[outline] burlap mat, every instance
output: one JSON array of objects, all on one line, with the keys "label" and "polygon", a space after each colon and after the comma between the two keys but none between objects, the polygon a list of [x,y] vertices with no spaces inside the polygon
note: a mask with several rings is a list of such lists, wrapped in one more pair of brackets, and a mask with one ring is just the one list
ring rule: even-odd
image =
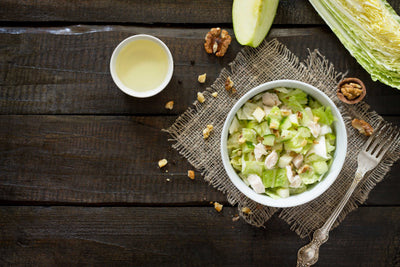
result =
[{"label": "burlap mat", "polygon": [[[388,124],[375,112],[370,110],[368,105],[362,102],[355,105],[348,105],[341,102],[336,95],[336,86],[344,75],[335,71],[333,65],[326,60],[317,50],[311,52],[305,62],[300,62],[296,56],[277,40],[262,43],[257,49],[245,47],[231,64],[231,70],[223,69],[213,85],[204,92],[206,99],[204,103],[195,102],[194,107],[185,111],[167,131],[171,137],[170,141],[176,142],[171,146],[184,156],[196,169],[201,171],[204,179],[227,196],[229,203],[233,205],[238,204],[238,212],[245,221],[254,226],[263,226],[274,213],[278,212],[280,218],[286,221],[297,234],[303,238],[322,226],[351,184],[357,165],[357,155],[366,138],[353,129],[350,123],[353,118],[360,118],[365,120],[375,127],[381,123]],[[300,206],[292,208],[279,209],[260,205],[249,199],[237,190],[228,177],[223,167],[220,154],[220,138],[223,125],[228,113],[237,100],[249,90],[262,83],[279,79],[290,79],[302,81],[315,86],[327,94],[339,108],[345,120],[348,134],[348,153],[343,169],[334,184],[323,194],[315,200]],[[392,164],[400,157],[400,137],[392,145],[382,162],[371,172],[364,179],[356,190],[335,224],[334,228],[342,221],[349,212],[355,209],[366,200],[371,189],[382,180]],[[224,89],[225,80],[229,75],[237,88],[237,94],[233,96]],[[212,124],[215,128],[207,140],[203,139],[202,131],[208,124]],[[242,207],[249,207],[252,212],[248,214],[242,213]],[[218,97],[212,97],[211,92],[218,92]]]}]

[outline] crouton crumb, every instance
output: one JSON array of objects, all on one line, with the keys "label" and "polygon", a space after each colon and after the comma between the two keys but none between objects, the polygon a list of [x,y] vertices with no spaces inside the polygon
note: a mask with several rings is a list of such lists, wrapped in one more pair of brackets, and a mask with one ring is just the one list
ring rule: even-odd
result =
[{"label": "crouton crumb", "polygon": [[161,168],[167,165],[168,161],[166,159],[162,159],[158,161],[159,168]]},{"label": "crouton crumb", "polygon": [[200,92],[198,92],[197,95],[197,100],[201,103],[202,103],[206,100],[205,99],[204,95]]},{"label": "crouton crumb", "polygon": [[211,95],[215,98],[219,95],[218,94],[217,92],[213,92]]},{"label": "crouton crumb", "polygon": [[174,101],[170,101],[166,103],[165,108],[171,110],[172,110],[174,105]]},{"label": "crouton crumb", "polygon": [[251,212],[250,208],[246,207],[243,207],[242,210],[243,213],[248,214],[252,214],[252,210]]},{"label": "crouton crumb", "polygon": [[210,125],[207,125],[205,129],[203,131],[203,138],[206,139],[209,137],[210,133],[213,129],[213,125],[209,124]]},{"label": "crouton crumb", "polygon": [[198,76],[198,82],[201,83],[205,83],[206,79],[206,73],[203,74]]},{"label": "crouton crumb", "polygon": [[188,170],[188,177],[193,180],[194,178],[195,180],[195,172],[192,170]]},{"label": "crouton crumb", "polygon": [[223,207],[223,205],[217,202],[214,202],[214,206],[215,210],[217,210],[218,212],[222,212],[221,211]]}]

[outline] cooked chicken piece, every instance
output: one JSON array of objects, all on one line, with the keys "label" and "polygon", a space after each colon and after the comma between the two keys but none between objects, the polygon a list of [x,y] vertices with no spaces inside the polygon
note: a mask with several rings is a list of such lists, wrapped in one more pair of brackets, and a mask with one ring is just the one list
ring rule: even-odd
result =
[{"label": "cooked chicken piece", "polygon": [[297,168],[295,169],[299,169],[302,163],[304,158],[302,154],[298,154],[298,155],[294,157],[292,161],[294,165]]},{"label": "cooked chicken piece", "polygon": [[274,106],[278,106],[282,103],[281,102],[276,94],[272,93],[269,93],[267,92],[263,94],[262,99],[264,105],[272,107]]},{"label": "cooked chicken piece", "polygon": [[293,182],[290,182],[290,187],[295,188],[301,187],[300,186],[302,181],[299,175],[295,175],[293,178]]},{"label": "cooked chicken piece", "polygon": [[275,150],[273,150],[266,158],[264,163],[267,169],[271,169],[275,166],[278,161],[278,156]]},{"label": "cooked chicken piece", "polygon": [[252,174],[248,176],[247,179],[250,184],[250,185],[254,190],[257,193],[263,193],[265,192],[265,188],[260,177],[259,176],[255,174]]},{"label": "cooked chicken piece", "polygon": [[290,165],[287,165],[286,167],[286,171],[287,177],[290,183],[292,183],[294,181],[293,176],[294,178],[292,169]]},{"label": "cooked chicken piece", "polygon": [[256,145],[254,149],[254,154],[257,161],[262,157],[262,156],[267,154],[267,152],[264,145],[261,143],[260,143]]},{"label": "cooked chicken piece", "polygon": [[321,130],[321,126],[316,122],[312,121],[313,122],[309,122],[308,125],[307,125],[310,130],[312,135],[316,138],[320,135]]}]

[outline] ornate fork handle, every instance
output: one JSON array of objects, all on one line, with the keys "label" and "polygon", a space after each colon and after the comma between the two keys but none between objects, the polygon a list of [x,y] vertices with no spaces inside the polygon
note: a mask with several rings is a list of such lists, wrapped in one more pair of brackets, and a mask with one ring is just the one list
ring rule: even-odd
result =
[{"label": "ornate fork handle", "polygon": [[329,236],[329,231],[354,191],[356,187],[363,177],[365,173],[363,173],[358,170],[356,172],[355,178],[352,183],[342,200],[322,227],[318,229],[314,232],[312,241],[308,244],[299,249],[298,253],[297,262],[297,267],[303,267],[310,266],[314,264],[318,261],[319,253],[319,247],[328,240]]}]

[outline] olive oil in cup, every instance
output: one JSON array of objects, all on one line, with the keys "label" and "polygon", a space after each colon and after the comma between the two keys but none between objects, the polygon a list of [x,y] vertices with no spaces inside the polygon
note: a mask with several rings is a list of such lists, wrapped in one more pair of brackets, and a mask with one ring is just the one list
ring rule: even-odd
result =
[{"label": "olive oil in cup", "polygon": [[117,46],[112,55],[110,63],[110,69],[111,75],[116,85],[124,92],[129,95],[136,97],[143,98],[152,96],[162,91],[167,85],[172,77],[173,69],[173,58],[167,46],[162,41],[155,37],[143,34],[139,34],[130,37],[124,40]]}]

